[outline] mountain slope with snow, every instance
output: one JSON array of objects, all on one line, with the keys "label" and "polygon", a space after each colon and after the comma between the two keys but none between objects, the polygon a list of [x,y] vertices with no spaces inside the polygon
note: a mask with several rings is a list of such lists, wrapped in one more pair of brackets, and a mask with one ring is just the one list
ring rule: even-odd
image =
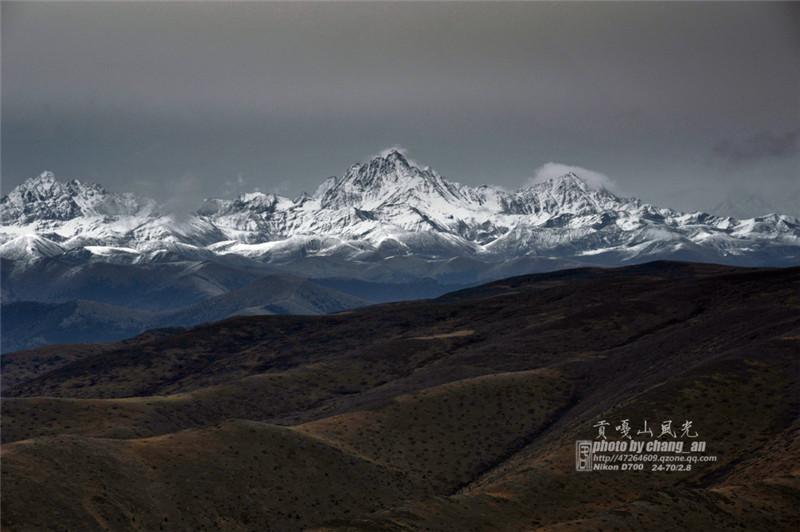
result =
[{"label": "mountain slope with snow", "polygon": [[776,214],[745,220],[699,213],[683,213],[650,205],[633,198],[621,198],[604,189],[595,189],[573,173],[514,192],[488,187],[472,187],[449,181],[428,167],[422,168],[408,161],[399,150],[391,149],[367,162],[351,166],[342,176],[329,178],[313,193],[293,200],[271,194],[249,193],[232,200],[209,199],[189,219],[172,216],[154,202],[128,194],[112,194],[100,186],[73,181],[60,184],[49,171],[25,182],[0,201],[0,258],[26,262],[58,258],[75,263],[98,262],[125,264],[148,264],[184,261],[234,260],[285,267],[312,258],[337,264],[338,273],[351,267],[355,271],[403,256],[433,263],[467,259],[490,265],[522,258],[575,261],[579,263],[608,265],[668,258],[746,265],[783,265],[800,263],[800,220]]}]

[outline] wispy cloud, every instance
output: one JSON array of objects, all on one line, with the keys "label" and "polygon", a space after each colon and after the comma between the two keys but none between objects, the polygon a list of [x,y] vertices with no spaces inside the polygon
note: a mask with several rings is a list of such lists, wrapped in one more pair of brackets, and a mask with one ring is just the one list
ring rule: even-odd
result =
[{"label": "wispy cloud", "polygon": [[291,188],[289,181],[284,180],[279,183],[271,186],[267,190],[269,193],[280,196],[287,194]]},{"label": "wispy cloud", "polygon": [[771,157],[785,157],[797,152],[800,147],[800,128],[782,134],[778,134],[767,131],[763,131],[739,141],[725,139],[717,143],[713,149],[716,155],[726,160],[737,163]]},{"label": "wispy cloud", "polygon": [[202,202],[205,197],[203,191],[204,180],[201,177],[191,172],[186,172],[180,176],[166,182],[164,188],[167,198],[163,205],[174,215],[180,217],[185,217],[190,215]]},{"label": "wispy cloud", "polygon": [[224,186],[222,192],[222,197],[224,198],[233,197],[238,195],[245,191],[246,181],[241,173],[238,173],[235,178],[225,179]]}]

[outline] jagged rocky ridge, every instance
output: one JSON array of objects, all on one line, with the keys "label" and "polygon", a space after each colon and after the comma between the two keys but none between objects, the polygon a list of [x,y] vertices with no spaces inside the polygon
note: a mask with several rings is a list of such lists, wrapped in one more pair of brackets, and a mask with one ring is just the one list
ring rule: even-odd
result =
[{"label": "jagged rocky ridge", "polygon": [[800,220],[776,214],[745,220],[699,213],[684,213],[617,196],[604,189],[595,190],[573,173],[511,193],[491,186],[473,187],[448,181],[432,169],[411,164],[399,150],[390,150],[365,163],[351,166],[343,176],[326,179],[313,195],[304,194],[294,200],[272,194],[248,193],[233,200],[209,199],[188,218],[177,217],[146,198],[108,192],[100,186],[74,181],[59,183],[50,171],[28,180],[0,200],[0,257],[28,263],[44,257],[65,257],[74,262],[95,261],[129,264],[243,258],[253,263],[285,265],[306,257],[323,257],[352,264],[373,263],[407,256],[429,262],[468,259],[490,264],[522,258],[563,259],[580,264],[620,264],[667,258],[746,265],[786,265],[800,262]]}]

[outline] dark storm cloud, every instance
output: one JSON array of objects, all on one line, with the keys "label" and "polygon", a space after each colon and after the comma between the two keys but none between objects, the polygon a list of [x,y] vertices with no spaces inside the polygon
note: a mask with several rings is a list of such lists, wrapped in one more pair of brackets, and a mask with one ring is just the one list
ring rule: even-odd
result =
[{"label": "dark storm cloud", "polygon": [[736,163],[750,161],[767,157],[786,157],[796,154],[800,148],[800,128],[781,134],[765,131],[760,132],[741,141],[725,139],[714,146],[714,152],[719,156],[725,159]]},{"label": "dark storm cloud", "polygon": [[[713,139],[746,139],[758,131],[794,131],[799,121],[798,3],[522,3],[162,2],[76,3],[4,2],[2,12],[2,193],[30,176],[51,168],[58,177],[98,181],[115,190],[129,190],[189,202],[207,196],[233,193],[236,186],[284,191],[287,195],[313,190],[321,180],[391,145],[403,145],[411,157],[451,178],[470,184],[492,183],[513,189],[525,183],[547,162],[585,168],[610,176],[623,192],[680,207],[669,194],[692,187],[694,194],[679,193],[673,198],[702,201],[703,192],[749,176],[716,168]],[[764,193],[779,194],[796,174],[797,153],[771,159]]]}]

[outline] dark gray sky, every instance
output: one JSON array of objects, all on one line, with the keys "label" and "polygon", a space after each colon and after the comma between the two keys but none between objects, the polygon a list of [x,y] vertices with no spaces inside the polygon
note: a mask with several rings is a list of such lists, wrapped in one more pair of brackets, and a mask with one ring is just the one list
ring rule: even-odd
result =
[{"label": "dark gray sky", "polygon": [[455,181],[476,185],[487,183],[515,190],[535,178],[540,168],[550,162],[582,167],[610,177],[619,193],[674,208],[708,210],[727,197],[755,193],[769,204],[800,214],[800,2],[664,3],[593,2],[587,3],[199,2],[56,3],[2,2],[2,193],[48,168],[59,178],[99,182],[114,191],[134,191],[187,209],[203,198],[259,189],[293,196],[390,146],[403,146],[409,157]]}]

